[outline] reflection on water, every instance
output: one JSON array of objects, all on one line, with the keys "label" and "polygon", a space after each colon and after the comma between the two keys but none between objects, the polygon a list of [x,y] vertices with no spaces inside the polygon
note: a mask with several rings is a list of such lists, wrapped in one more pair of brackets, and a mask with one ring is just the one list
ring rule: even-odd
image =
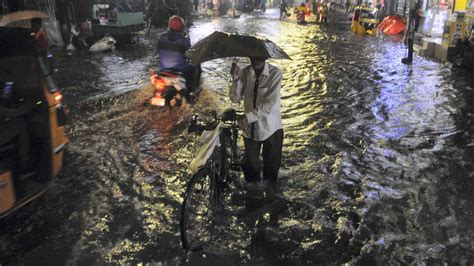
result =
[{"label": "reflection on water", "polygon": [[[228,212],[218,216],[209,246],[201,252],[187,253],[180,248],[178,227],[179,207],[186,182],[190,179],[187,167],[194,153],[193,136],[186,134],[186,122],[193,112],[209,113],[210,109],[230,105],[227,96],[231,59],[221,59],[203,64],[205,90],[196,106],[170,113],[142,108],[141,101],[150,90],[102,99],[99,104],[79,105],[69,129],[72,138],[65,172],[45,198],[45,204],[25,220],[23,211],[7,222],[22,220],[16,225],[8,223],[6,235],[0,235],[2,254],[11,243],[18,251],[9,251],[8,260],[15,262],[31,262],[40,256],[46,262],[75,264],[145,262],[173,264],[190,263],[311,263],[415,264],[468,263],[473,261],[473,183],[472,96],[473,80],[465,71],[417,57],[412,67],[399,63],[405,52],[399,43],[387,39],[352,35],[345,25],[299,25],[274,19],[272,11],[264,15],[243,15],[237,19],[222,18],[198,21],[189,33],[193,43],[217,30],[261,35],[273,40],[289,54],[293,61],[270,60],[283,70],[282,109],[285,130],[284,161],[278,188],[269,195],[234,193]],[[76,86],[62,78],[66,93],[83,99],[109,92],[115,93],[133,88],[147,80],[148,71],[156,62],[152,55],[154,40],[147,40],[138,55],[116,54],[77,58],[84,66],[83,70],[96,69],[78,77]],[[45,257],[52,249],[63,255]],[[30,241],[28,235],[31,230],[38,236]],[[106,88],[87,89],[87,81],[93,86]],[[247,59],[238,59],[243,65]]]}]

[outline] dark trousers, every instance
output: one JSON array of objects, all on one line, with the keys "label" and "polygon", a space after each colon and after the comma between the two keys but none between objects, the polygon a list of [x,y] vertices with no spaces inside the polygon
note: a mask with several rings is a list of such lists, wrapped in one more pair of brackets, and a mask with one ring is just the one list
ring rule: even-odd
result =
[{"label": "dark trousers", "polygon": [[277,180],[279,169],[281,164],[281,160],[283,139],[283,129],[279,129],[267,139],[263,141],[255,141],[250,139],[244,138],[245,151],[242,164],[245,180],[248,182],[253,182],[261,180],[260,174],[261,170],[261,162],[259,157],[263,146],[262,156],[263,158],[263,179],[268,179],[273,181]]},{"label": "dark trousers", "polygon": [[408,44],[408,56],[407,56],[411,61],[413,57],[414,48],[413,47],[414,42],[412,38],[410,36],[407,40]]},{"label": "dark trousers", "polygon": [[200,65],[188,64],[188,69],[186,75],[186,85],[190,93],[195,93],[195,94],[199,92],[199,88],[201,75],[202,70]]}]

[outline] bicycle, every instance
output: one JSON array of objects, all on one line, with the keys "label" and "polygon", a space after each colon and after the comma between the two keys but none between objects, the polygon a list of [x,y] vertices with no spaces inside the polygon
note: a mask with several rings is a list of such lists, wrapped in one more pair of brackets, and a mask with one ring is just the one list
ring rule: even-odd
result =
[{"label": "bicycle", "polygon": [[211,235],[208,229],[212,228],[213,224],[213,212],[218,211],[224,203],[223,194],[229,190],[231,183],[237,179],[241,169],[240,160],[237,148],[238,132],[238,126],[235,110],[228,110],[222,114],[220,118],[214,115],[214,121],[208,124],[203,123],[198,116],[194,115],[188,128],[188,132],[200,135],[201,146],[191,165],[194,174],[187,185],[183,201],[181,205],[180,220],[180,228],[181,242],[184,249],[193,250],[198,250],[202,248],[204,243],[208,241]]}]

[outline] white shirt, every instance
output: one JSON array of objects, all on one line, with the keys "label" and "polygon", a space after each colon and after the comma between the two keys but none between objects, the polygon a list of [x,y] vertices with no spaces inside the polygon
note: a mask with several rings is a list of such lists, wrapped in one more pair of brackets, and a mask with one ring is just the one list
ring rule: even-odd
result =
[{"label": "white shirt", "polygon": [[237,103],[244,99],[244,113],[249,123],[249,128],[242,129],[245,137],[251,139],[252,122],[254,125],[254,133],[253,140],[258,141],[263,141],[270,137],[276,131],[283,128],[280,109],[280,96],[282,73],[280,69],[272,65],[266,63],[259,78],[256,104],[256,108],[253,107],[254,101],[254,87],[256,79],[256,75],[252,66],[248,66],[243,69],[239,79],[233,83],[229,93],[232,102]]}]

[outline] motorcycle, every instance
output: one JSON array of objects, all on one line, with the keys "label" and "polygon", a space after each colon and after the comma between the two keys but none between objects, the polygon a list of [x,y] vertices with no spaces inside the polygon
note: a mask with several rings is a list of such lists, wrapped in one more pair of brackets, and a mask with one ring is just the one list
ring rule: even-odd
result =
[{"label": "motorcycle", "polygon": [[296,20],[297,24],[301,25],[306,24],[305,16],[305,12],[301,10],[299,10],[298,12],[297,10],[296,16]]},{"label": "motorcycle", "polygon": [[66,49],[69,53],[71,53],[77,50],[82,51],[87,50],[90,52],[103,52],[109,50],[115,51],[115,45],[117,41],[111,36],[106,36],[96,41],[90,48],[88,44],[76,28],[76,26],[71,26],[71,34],[68,45]]},{"label": "motorcycle", "polygon": [[186,87],[186,80],[182,73],[177,72],[165,71],[152,71],[150,80],[154,88],[154,93],[152,98],[148,99],[146,103],[154,106],[161,107],[166,106],[170,108],[182,106],[181,105],[186,102],[186,98],[188,94]]},{"label": "motorcycle", "polygon": [[89,52],[103,52],[108,50],[115,51],[116,47],[115,49],[116,40],[111,36],[106,36],[96,42],[89,48]]},{"label": "motorcycle", "polygon": [[70,32],[69,44],[68,45],[66,48],[66,49],[68,52],[72,52],[77,50],[81,51],[86,50],[88,49],[88,45],[86,41],[80,36],[80,32],[76,29],[76,26],[72,26]]}]

